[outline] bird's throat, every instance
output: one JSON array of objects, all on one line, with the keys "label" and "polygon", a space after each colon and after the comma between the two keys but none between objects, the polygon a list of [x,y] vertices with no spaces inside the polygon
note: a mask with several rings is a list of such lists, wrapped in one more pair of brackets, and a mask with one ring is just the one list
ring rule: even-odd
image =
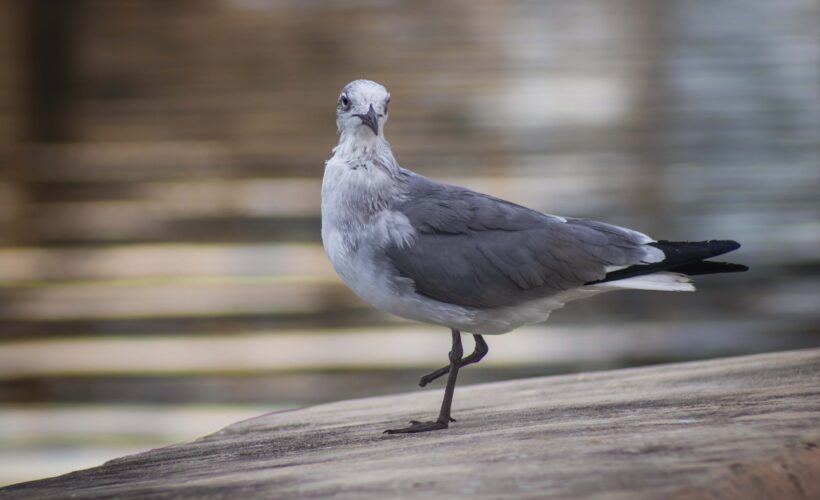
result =
[{"label": "bird's throat", "polygon": [[334,156],[344,160],[352,166],[368,164],[372,162],[380,155],[380,151],[385,150],[385,144],[382,138],[371,133],[368,129],[365,133],[355,133],[349,134],[343,133],[337,146],[334,150]]}]

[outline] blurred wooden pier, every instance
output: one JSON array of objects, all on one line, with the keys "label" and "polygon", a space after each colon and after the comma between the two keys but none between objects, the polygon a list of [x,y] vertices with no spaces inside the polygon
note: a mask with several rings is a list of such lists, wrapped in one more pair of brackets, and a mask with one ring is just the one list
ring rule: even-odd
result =
[{"label": "blurred wooden pier", "polygon": [[393,436],[382,434],[384,428],[403,424],[408,418],[423,419],[436,413],[440,391],[347,401],[261,416],[240,422],[199,440],[113,460],[100,467],[0,489],[4,499],[97,498],[380,498],[556,498],[791,499],[818,498],[820,489],[820,350],[807,350],[608,372],[530,379],[460,388],[456,392],[455,421],[448,430],[412,435]]},{"label": "blurred wooden pier", "polygon": [[[654,293],[612,296],[556,314],[556,322],[643,321],[722,320],[729,318],[778,319],[788,332],[816,332],[818,280],[820,111],[817,29],[815,1],[790,0],[787,8],[758,0],[739,9],[702,2],[661,7],[649,0],[587,1],[576,5],[474,2],[428,7],[366,8],[353,1],[297,8],[287,2],[199,1],[196,8],[139,1],[125,5],[97,0],[77,1],[5,2],[2,7],[4,64],[0,66],[0,305],[0,343],[110,335],[199,335],[395,324],[395,320],[368,309],[336,280],[319,246],[319,187],[323,164],[335,142],[332,106],[339,87],[356,76],[382,80],[394,93],[389,134],[400,162],[425,174],[485,191],[549,212],[604,219],[670,238],[733,237],[745,245],[737,257],[754,267],[753,273],[718,282],[705,278],[699,295],[671,298]],[[723,30],[726,15],[747,29]]]}]

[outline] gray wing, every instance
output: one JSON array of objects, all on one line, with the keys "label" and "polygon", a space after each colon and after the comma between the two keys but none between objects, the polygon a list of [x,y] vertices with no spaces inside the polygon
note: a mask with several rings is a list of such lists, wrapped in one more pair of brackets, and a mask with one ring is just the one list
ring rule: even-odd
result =
[{"label": "gray wing", "polygon": [[393,207],[408,218],[417,233],[414,242],[408,247],[391,246],[386,249],[386,255],[400,275],[412,279],[417,293],[444,302],[472,308],[492,308],[509,306],[551,295],[603,279],[609,266],[627,266],[641,263],[646,256],[646,236],[630,230],[594,221],[553,217],[502,200],[461,188],[435,183],[422,177],[412,177],[408,185],[409,193],[408,200]]}]

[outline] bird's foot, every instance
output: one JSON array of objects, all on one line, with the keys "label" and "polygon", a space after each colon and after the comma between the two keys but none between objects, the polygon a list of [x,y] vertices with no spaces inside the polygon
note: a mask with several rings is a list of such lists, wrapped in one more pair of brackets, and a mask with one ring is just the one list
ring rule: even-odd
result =
[{"label": "bird's foot", "polygon": [[419,387],[424,387],[432,381],[439,377],[440,376],[442,376],[436,372],[432,372],[432,373],[426,375],[422,377],[421,378],[419,382]]},{"label": "bird's foot", "polygon": [[[444,429],[448,428],[448,422],[438,420],[434,421],[422,422],[416,420],[412,420],[409,427],[398,429],[389,429],[384,431],[384,433],[389,434],[412,433],[424,432]],[[455,419],[449,418],[449,421],[455,422]]]}]

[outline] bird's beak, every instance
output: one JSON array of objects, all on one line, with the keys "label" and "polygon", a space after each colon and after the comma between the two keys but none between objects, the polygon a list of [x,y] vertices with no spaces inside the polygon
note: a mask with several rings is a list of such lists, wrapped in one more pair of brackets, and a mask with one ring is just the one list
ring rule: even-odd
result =
[{"label": "bird's beak", "polygon": [[362,123],[366,125],[378,136],[379,132],[378,116],[375,111],[371,103],[367,114],[356,114],[353,116],[359,117],[362,121]]}]

